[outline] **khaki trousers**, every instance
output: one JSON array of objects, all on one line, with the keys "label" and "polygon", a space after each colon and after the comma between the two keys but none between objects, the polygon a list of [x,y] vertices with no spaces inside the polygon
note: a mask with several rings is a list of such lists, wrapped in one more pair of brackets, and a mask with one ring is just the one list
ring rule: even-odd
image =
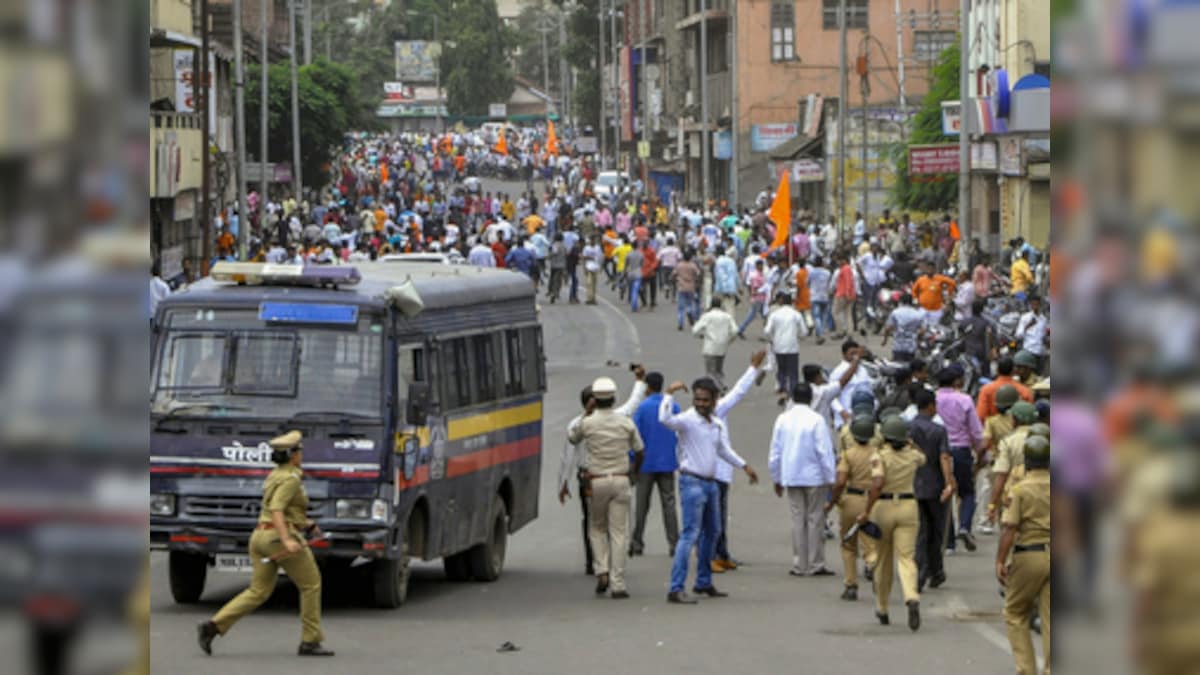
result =
[{"label": "khaki trousers", "polygon": [[[253,567],[251,583],[247,589],[231,600],[213,616],[212,621],[223,636],[239,620],[262,605],[271,596],[276,583],[278,567],[282,567],[299,591],[302,632],[301,640],[305,642],[320,642],[324,639],[320,624],[321,604],[321,577],[310,549],[306,546],[299,552],[275,561],[262,561],[284,550],[277,532],[272,529],[259,529],[252,534],[249,544],[249,553]],[[298,540],[304,540],[297,532],[291,535]]]},{"label": "khaki trousers", "polygon": [[591,479],[590,521],[589,538],[594,556],[594,571],[597,577],[608,575],[610,591],[626,591],[624,577],[631,494],[629,478],[624,476]]},{"label": "khaki trousers", "polygon": [[1049,673],[1050,645],[1050,566],[1051,560],[1049,551],[1013,553],[1005,590],[1005,602],[1004,615],[1018,675],[1037,675],[1036,659],[1030,632],[1029,618],[1036,602],[1042,624],[1041,629],[1045,662],[1047,666],[1044,672]]},{"label": "khaki trousers", "polygon": [[599,272],[585,271],[586,298],[586,302],[590,303],[594,303],[596,299],[596,293],[598,277]]},{"label": "khaki trousers", "polygon": [[828,488],[824,486],[807,487],[803,486],[788,486],[787,493],[792,523],[793,559],[793,572],[802,575],[812,574],[825,567],[824,544],[824,505]]},{"label": "khaki trousers", "polygon": [[904,601],[919,601],[918,582],[918,568],[915,558],[915,545],[919,523],[917,503],[914,499],[898,500],[881,500],[874,507],[872,519],[882,529],[882,536],[877,544],[878,563],[874,572],[876,604],[879,613],[887,613],[889,597],[893,582],[893,556],[898,570]]},{"label": "khaki trousers", "polygon": [[854,524],[857,518],[865,509],[867,496],[847,493],[842,496],[839,505],[841,554],[844,570],[844,582],[846,586],[857,586],[857,560],[861,548],[863,561],[872,569],[877,564],[875,540],[860,532],[847,542],[845,538],[847,533]]}]

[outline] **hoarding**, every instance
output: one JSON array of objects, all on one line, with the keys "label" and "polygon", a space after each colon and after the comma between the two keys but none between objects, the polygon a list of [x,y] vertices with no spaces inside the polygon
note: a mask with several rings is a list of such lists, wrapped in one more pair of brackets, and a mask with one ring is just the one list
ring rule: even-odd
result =
[{"label": "hoarding", "polygon": [[437,61],[440,54],[440,44],[427,41],[408,40],[395,42],[395,57],[396,79],[401,81],[432,82],[437,79]]},{"label": "hoarding", "polygon": [[767,152],[799,135],[799,125],[795,123],[777,123],[775,124],[767,124],[753,125],[751,129],[751,151],[756,152]]},{"label": "hoarding", "polygon": [[944,173],[958,173],[960,164],[959,159],[959,149],[957,144],[929,144],[925,145],[909,145],[908,170],[909,175],[924,175]]}]

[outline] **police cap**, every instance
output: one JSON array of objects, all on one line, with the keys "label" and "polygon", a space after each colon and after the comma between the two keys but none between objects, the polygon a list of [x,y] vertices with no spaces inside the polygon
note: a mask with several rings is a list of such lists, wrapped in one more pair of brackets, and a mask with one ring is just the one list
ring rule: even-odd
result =
[{"label": "police cap", "polygon": [[614,398],[617,390],[616,384],[611,378],[605,377],[599,377],[593,381],[591,389],[593,395],[596,399],[605,400]]},{"label": "police cap", "polygon": [[883,438],[890,442],[907,442],[909,426],[900,416],[893,416],[885,420],[882,425],[881,430]]},{"label": "police cap", "polygon": [[1037,408],[1034,405],[1024,401],[1019,401],[1010,408],[1010,413],[1017,424],[1024,425],[1032,424],[1038,420]]},{"label": "police cap", "polygon": [[1037,358],[1030,352],[1026,350],[1019,350],[1013,359],[1014,366],[1018,367],[1037,368]]},{"label": "police cap", "polygon": [[998,389],[995,396],[995,404],[1000,411],[1005,411],[1012,407],[1020,398],[1019,393],[1015,386],[1007,384]]},{"label": "police cap", "polygon": [[293,430],[268,441],[268,445],[274,450],[293,450],[301,447],[302,439],[302,433],[298,430]]},{"label": "police cap", "polygon": [[1043,467],[1048,466],[1050,459],[1050,441],[1045,437],[1038,435],[1029,435],[1026,439],[1023,446],[1024,458],[1027,465],[1039,466]]},{"label": "police cap", "polygon": [[863,415],[856,415],[853,419],[850,425],[850,432],[852,437],[860,443],[865,443],[871,439],[875,433],[875,422],[873,417],[869,414]]}]

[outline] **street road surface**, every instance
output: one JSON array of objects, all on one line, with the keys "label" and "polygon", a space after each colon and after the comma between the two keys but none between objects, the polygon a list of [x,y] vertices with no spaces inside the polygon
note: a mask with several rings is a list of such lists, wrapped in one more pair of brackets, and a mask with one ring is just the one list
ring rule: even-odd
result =
[{"label": "street road surface", "polygon": [[[732,596],[702,600],[697,607],[666,604],[670,565],[656,496],[648,518],[645,556],[629,560],[626,576],[631,600],[617,601],[593,595],[594,579],[585,576],[577,501],[558,505],[556,479],[566,423],[578,412],[578,391],[601,374],[617,379],[623,399],[633,381],[626,364],[636,360],[672,379],[691,380],[703,374],[699,340],[675,330],[674,307],[661,301],[657,309],[632,315],[606,287],[600,305],[542,304],[549,388],[545,401],[542,481],[538,519],[510,538],[503,577],[495,583],[454,583],[444,580],[440,561],[417,564],[407,605],[394,611],[372,609],[327,584],[323,619],[327,646],[338,651],[333,660],[295,658],[300,629],[295,590],[283,581],[271,601],[214,643],[214,657],[205,657],[195,643],[195,625],[244,588],[249,576],[212,572],[199,606],[174,605],[168,590],[166,555],[152,556],[152,661],[154,672],[186,674],[231,673],[538,673],[840,673],[877,671],[895,675],[947,672],[995,674],[1013,672],[992,565],[996,537],[979,536],[980,550],[947,558],[948,583],[922,595],[922,627],[915,635],[908,630],[898,580],[891,600],[892,626],[880,626],[874,618],[870,584],[862,585],[858,602],[841,602],[842,577],[796,578],[787,575],[791,562],[790,525],[787,501],[774,495],[767,472],[768,441],[777,412],[771,379],[753,391],[729,418],[734,446],[759,472],[762,483],[751,487],[739,471],[731,496],[730,549],[746,566],[714,577],[716,586]],[[761,322],[747,330],[750,340],[734,342],[725,368],[731,382],[748,365],[751,351],[760,348]],[[802,361],[834,366],[840,357],[836,343],[817,347],[810,341],[803,346]],[[826,560],[840,574],[841,563],[836,542],[826,542]],[[496,653],[506,640],[520,646],[519,652]],[[521,186],[509,183],[504,189],[518,195]],[[609,359],[620,362],[620,367],[604,367]]]}]

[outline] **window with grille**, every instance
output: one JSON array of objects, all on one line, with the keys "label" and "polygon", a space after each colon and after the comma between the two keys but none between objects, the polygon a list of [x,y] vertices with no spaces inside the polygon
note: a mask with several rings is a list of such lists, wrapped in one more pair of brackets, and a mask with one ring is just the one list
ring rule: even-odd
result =
[{"label": "window with grille", "polygon": [[953,30],[914,30],[913,56],[919,61],[927,61],[932,62],[936,61],[944,50],[956,44],[958,40],[958,33]]},{"label": "window with grille", "polygon": [[[869,0],[846,0],[846,20],[848,29],[867,29],[869,25]],[[823,0],[823,29],[828,30],[839,30],[838,13],[840,0]]]},{"label": "window with grille", "polygon": [[794,6],[791,0],[773,2],[771,6],[771,60],[775,62],[782,61],[789,61],[795,59],[795,19]]}]

